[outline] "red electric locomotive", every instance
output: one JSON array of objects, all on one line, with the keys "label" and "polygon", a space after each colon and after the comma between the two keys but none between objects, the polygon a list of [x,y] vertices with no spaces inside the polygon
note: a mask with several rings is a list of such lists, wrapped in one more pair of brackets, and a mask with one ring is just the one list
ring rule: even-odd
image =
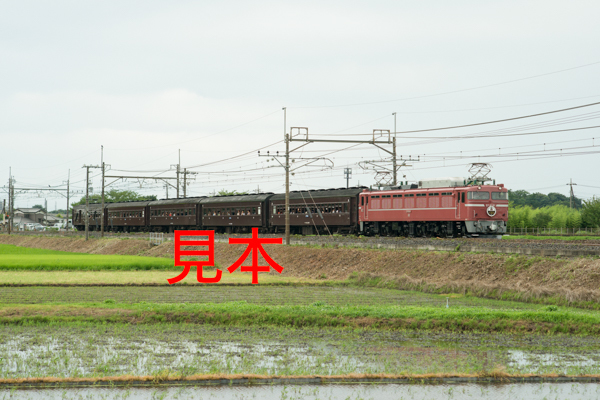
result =
[{"label": "red electric locomotive", "polygon": [[404,185],[388,190],[364,190],[359,196],[359,231],[366,235],[390,235],[451,237],[462,236],[497,237],[505,233],[508,217],[508,191],[503,184],[481,184],[466,181],[461,178],[447,178],[438,180],[422,181],[417,185]]}]

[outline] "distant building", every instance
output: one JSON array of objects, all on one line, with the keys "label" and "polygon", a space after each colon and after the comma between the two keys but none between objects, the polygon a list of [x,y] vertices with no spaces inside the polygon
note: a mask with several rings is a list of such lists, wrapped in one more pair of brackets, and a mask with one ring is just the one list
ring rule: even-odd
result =
[{"label": "distant building", "polygon": [[18,208],[14,210],[13,228],[14,227],[24,231],[25,225],[38,223],[43,224],[45,216],[45,212],[39,208]]}]

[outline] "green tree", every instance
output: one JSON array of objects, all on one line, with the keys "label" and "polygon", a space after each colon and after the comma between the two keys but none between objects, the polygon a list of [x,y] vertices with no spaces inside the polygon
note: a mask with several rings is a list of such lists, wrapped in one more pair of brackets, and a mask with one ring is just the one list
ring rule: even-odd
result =
[{"label": "green tree", "polygon": [[32,207],[33,208],[38,208],[45,212],[46,211],[44,207],[44,206],[37,204]]},{"label": "green tree", "polygon": [[[133,191],[127,190],[120,191],[120,190],[113,189],[105,192],[105,202],[109,203],[132,201],[151,201],[157,199],[155,195],[141,195]],[[102,200],[101,195],[94,194],[89,196],[89,203],[101,203]],[[81,198],[81,200],[71,205],[73,206],[85,204],[85,196]]]},{"label": "green tree", "polygon": [[514,206],[522,206],[526,205],[526,199],[527,197],[530,193],[524,190],[517,190],[515,191],[509,190],[509,199],[513,202]]},{"label": "green tree", "polygon": [[600,228],[600,198],[594,197],[591,199],[583,202],[581,213],[582,224],[586,227],[595,228]]},{"label": "green tree", "polygon": [[217,194],[217,196],[228,196],[241,195],[245,195],[249,193],[247,191],[243,192],[239,192],[235,190],[231,191],[228,191],[224,189],[221,189]]},{"label": "green tree", "polygon": [[538,209],[540,210],[536,210],[536,212],[533,218],[532,219],[532,223],[535,227],[544,228],[548,227],[548,225],[551,221],[552,220],[552,216],[550,212],[546,209]]},{"label": "green tree", "polygon": [[[559,193],[550,193],[547,195],[540,193],[530,193],[524,190],[519,190],[513,191],[509,190],[509,198],[514,206],[530,206],[534,208],[540,208],[548,206],[561,205],[570,206],[570,198]],[[582,205],[582,200],[574,196],[573,201],[573,207],[579,209]]]}]

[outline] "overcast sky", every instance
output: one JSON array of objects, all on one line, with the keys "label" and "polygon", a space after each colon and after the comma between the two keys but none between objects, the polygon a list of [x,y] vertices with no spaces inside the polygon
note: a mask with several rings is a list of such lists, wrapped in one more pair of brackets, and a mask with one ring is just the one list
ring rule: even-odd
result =
[{"label": "overcast sky", "polygon": [[[220,189],[283,192],[285,171],[275,161],[256,153],[283,151],[284,114],[281,107],[287,107],[287,127],[308,127],[310,137],[367,140],[375,128],[394,130],[394,111],[399,132],[445,127],[512,118],[600,102],[599,1],[316,1],[292,2],[272,1],[0,1],[0,85],[1,185],[7,185],[10,166],[18,187],[57,187],[67,180],[69,168],[74,198],[79,199],[85,189],[83,164],[99,165],[102,144],[110,175],[175,176],[172,168],[181,149],[181,167],[198,173],[188,188],[188,195],[206,195]],[[600,128],[563,131],[600,125],[600,104],[554,114],[473,127],[425,132],[397,134],[398,154],[421,159],[401,169],[401,179],[410,181],[447,176],[467,176],[470,162],[490,162],[493,166],[491,176],[511,189],[568,194],[569,178],[576,182],[575,195],[585,198],[600,194]],[[312,143],[292,154],[298,166],[301,158],[325,157],[333,169],[322,169],[323,161],[297,170],[292,179],[292,190],[344,187],[343,168],[352,167],[351,185],[374,185],[375,172],[362,170],[358,162],[385,158],[387,153],[370,145],[334,144]],[[130,189],[165,198],[164,182],[127,180],[113,183],[109,188]],[[41,198],[31,192],[18,195],[16,206],[31,206],[47,199],[49,208],[64,208],[65,199],[47,192]],[[482,133],[527,133],[561,130],[561,132],[469,139],[434,139]],[[92,170],[93,191],[100,191],[99,170]]]}]

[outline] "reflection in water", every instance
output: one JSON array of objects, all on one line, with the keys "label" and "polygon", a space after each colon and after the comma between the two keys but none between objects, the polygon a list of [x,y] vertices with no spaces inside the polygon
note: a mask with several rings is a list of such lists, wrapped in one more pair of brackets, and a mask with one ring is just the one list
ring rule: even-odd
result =
[{"label": "reflection in water", "polygon": [[130,400],[145,399],[210,399],[241,400],[245,399],[286,400],[322,399],[333,400],[339,399],[358,400],[374,399],[378,400],[417,399],[456,399],[497,400],[562,399],[577,400],[598,399],[600,395],[600,385],[589,383],[539,383],[537,384],[506,384],[488,385],[476,384],[440,385],[429,384],[423,385],[412,384],[354,385],[296,385],[224,387],[169,387],[104,389],[96,388],[74,389],[18,390],[0,390],[0,400],[25,399],[35,400],[46,399],[126,399]]}]

